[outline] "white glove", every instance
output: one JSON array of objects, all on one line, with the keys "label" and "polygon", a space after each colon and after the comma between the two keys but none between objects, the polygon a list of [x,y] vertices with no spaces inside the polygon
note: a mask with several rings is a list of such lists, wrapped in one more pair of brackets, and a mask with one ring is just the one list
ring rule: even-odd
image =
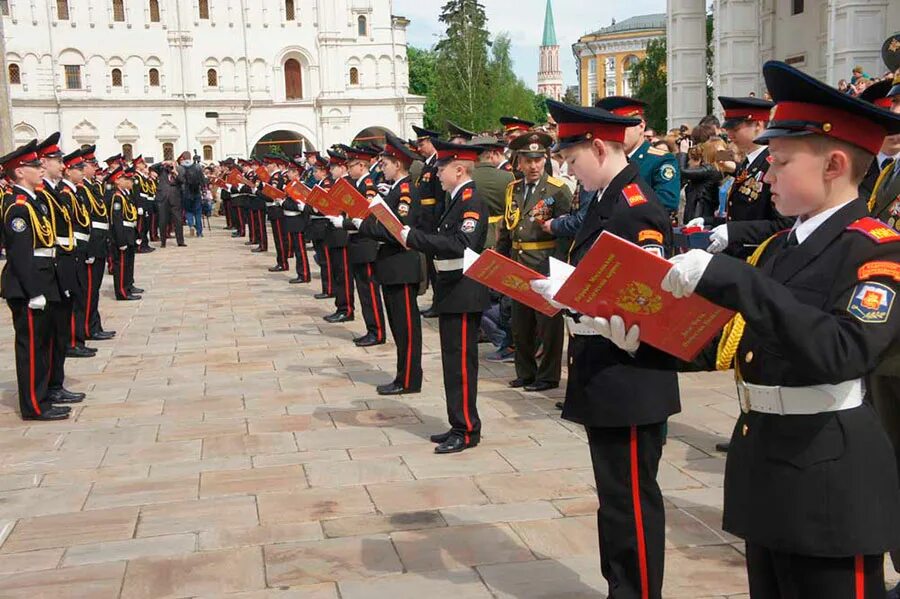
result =
[{"label": "white glove", "polygon": [[342,229],[344,221],[343,217],[339,216],[329,216],[325,218],[327,218],[334,227],[338,229]]},{"label": "white glove", "polygon": [[411,230],[412,229],[408,226],[404,226],[402,230],[401,231],[401,235],[404,245],[408,244],[407,243],[408,236]]},{"label": "white glove", "polygon": [[95,263],[96,258],[95,257],[85,258],[85,264],[89,264],[88,265]]},{"label": "white glove", "polygon": [[618,316],[613,316],[608,320],[601,317],[593,317],[581,316],[580,323],[586,325],[621,349],[632,354],[636,352],[640,346],[640,330],[639,325],[635,324],[626,331],[625,323],[622,317]]},{"label": "white glove", "polygon": [[142,215],[141,216],[145,213],[144,212],[143,208],[138,208],[138,215]]},{"label": "white glove", "polygon": [[703,217],[699,217],[691,220],[687,223],[685,225],[686,228],[700,227],[704,227],[705,223],[705,219]]},{"label": "white glove", "polygon": [[47,304],[46,298],[43,294],[34,298],[31,298],[28,304],[28,307],[33,310],[44,310]]},{"label": "white glove", "polygon": [[713,254],[719,253],[726,249],[729,243],[729,240],[727,224],[716,226],[712,231],[711,238],[711,242],[706,251]]},{"label": "white glove", "polygon": [[677,298],[683,298],[692,295],[701,279],[710,262],[714,256],[701,250],[692,250],[687,253],[675,256],[670,261],[673,265],[662,281],[661,286],[663,290],[671,293]]},{"label": "white glove", "polygon": [[532,290],[540,295],[552,306],[557,309],[562,310],[570,309],[568,307],[553,300],[554,293],[552,288],[554,283],[549,279],[538,279],[530,282],[530,286]]},{"label": "white glove", "polygon": [[392,187],[390,184],[384,183],[382,183],[377,186],[378,191],[381,196],[386,196],[390,191]]},{"label": "white glove", "polygon": [[127,248],[127,244],[126,246],[121,246],[117,248],[121,251],[125,251]]},{"label": "white glove", "polygon": [[357,218],[352,219],[352,221],[355,228],[358,230],[360,229],[363,222],[363,219]]}]

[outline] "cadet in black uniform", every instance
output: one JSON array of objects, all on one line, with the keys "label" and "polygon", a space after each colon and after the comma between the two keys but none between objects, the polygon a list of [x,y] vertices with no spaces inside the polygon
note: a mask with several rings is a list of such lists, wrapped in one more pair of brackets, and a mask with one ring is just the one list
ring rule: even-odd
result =
[{"label": "cadet in black uniform", "polygon": [[[332,323],[349,322],[355,320],[354,287],[354,281],[350,270],[348,248],[349,240],[347,232],[343,228],[343,217],[327,217],[329,224],[324,237],[324,243],[328,253],[328,263],[331,274],[331,287],[334,293],[336,312],[324,317],[324,321]],[[347,173],[347,158],[342,154],[328,149],[330,159],[331,177],[335,181],[343,177],[352,184],[356,184]]]},{"label": "cadet in black uniform", "polygon": [[466,248],[481,253],[486,239],[489,213],[487,207],[479,198],[470,176],[482,147],[435,141],[441,186],[449,195],[448,203],[434,233],[419,229],[404,228],[406,246],[432,256],[437,273],[434,292],[434,308],[438,313],[444,383],[451,429],[430,439],[437,444],[435,453],[456,453],[476,445],[480,442],[481,424],[477,411],[478,339],[481,314],[489,304],[488,288],[463,275],[463,258]]},{"label": "cadet in black uniform", "polygon": [[[420,200],[422,210],[417,228],[430,233],[435,231],[436,223],[443,213],[446,193],[442,189],[438,176],[437,161],[437,154],[434,143],[441,135],[436,132],[413,125],[413,129],[417,136],[417,150],[424,160],[421,173],[415,182]],[[430,286],[434,289],[436,275],[432,258],[426,255],[427,275]],[[438,316],[432,306],[421,312],[424,318],[432,318]]]},{"label": "cadet in black uniform", "polygon": [[900,234],[868,215],[865,201],[857,197],[858,185],[886,135],[900,133],[900,117],[842,93],[781,62],[767,62],[762,71],[776,105],[767,129],[758,140],[768,144],[773,161],[766,176],[780,214],[797,217],[796,226],[767,240],[751,258],[753,264],[696,250],[672,259],[675,264],[662,283],[678,298],[695,293],[719,305],[740,312],[741,318],[724,331],[716,362],[721,369],[734,365],[742,409],[731,439],[725,474],[724,530],[745,539],[751,598],[842,598],[884,597],[883,553],[900,547],[900,495],[894,451],[865,395],[864,377],[873,370],[900,332],[900,314],[894,305],[900,285],[896,272],[900,255]]},{"label": "cadet in black uniform", "polygon": [[[296,277],[291,279],[288,283],[293,284],[307,283],[311,281],[310,268],[305,243],[304,232],[310,221],[310,211],[303,202],[292,198],[290,194],[284,198],[281,206],[284,214],[284,226],[290,241],[290,247],[296,262]],[[300,172],[303,166],[295,161],[287,168],[287,189],[300,184]]]},{"label": "cadet in black uniform", "polygon": [[[609,597],[659,599],[662,591],[665,549],[665,512],[662,494],[656,480],[667,418],[681,410],[675,360],[669,356],[648,346],[634,347],[623,331],[613,342],[600,334],[612,325],[604,320],[570,314],[565,318],[569,332],[569,375],[562,418],[585,425],[600,505],[598,519],[601,571],[609,584]],[[608,231],[662,257],[670,252],[673,237],[670,218],[648,183],[639,178],[637,164],[629,163],[624,146],[626,129],[640,123],[638,119],[615,115],[601,108],[579,108],[548,100],[548,107],[559,128],[559,150],[586,191],[603,190],[591,204],[569,251],[569,263],[577,266],[602,232]],[[548,281],[532,285],[550,299]],[[622,319],[613,319],[617,329],[625,329]]]},{"label": "cadet in black uniform", "polygon": [[111,240],[113,255],[113,266],[114,288],[116,299],[120,301],[133,301],[141,299],[141,296],[135,293],[134,282],[134,261],[136,246],[137,209],[130,200],[132,188],[133,169],[118,166],[107,177],[107,184],[114,186],[108,192],[108,204],[111,209]]},{"label": "cadet in black uniform", "polygon": [[[271,198],[265,197],[266,213],[271,226],[276,253],[276,265],[269,268],[269,272],[284,272],[289,269],[290,245],[290,238],[285,228],[283,209],[280,204]],[[286,184],[285,173],[282,169],[288,166],[288,162],[284,157],[274,154],[268,154],[265,159],[265,165],[270,177],[268,184],[283,192]]]},{"label": "cadet in black uniform", "polygon": [[[319,266],[322,291],[314,295],[314,299],[334,299],[334,291],[332,285],[331,261],[325,244],[325,240],[330,224],[327,218],[311,207],[309,209],[310,220],[306,230],[306,237],[312,242],[315,262]],[[314,158],[315,166],[312,172],[312,183],[311,188],[317,185],[325,189],[330,189],[332,182],[329,176],[327,159],[317,153]]]},{"label": "cadet in black uniform", "polygon": [[132,190],[132,200],[138,211],[137,232],[138,244],[137,253],[149,253],[156,250],[150,244],[150,234],[152,229],[151,216],[155,206],[156,184],[151,180],[149,168],[141,154],[132,161],[132,167],[135,171],[134,182]]},{"label": "cadet in black uniform", "polygon": [[48,392],[49,378],[49,355],[53,340],[52,311],[58,308],[61,296],[54,264],[56,236],[47,206],[37,199],[35,189],[41,182],[41,164],[37,151],[37,141],[32,141],[0,159],[3,168],[14,184],[4,203],[2,221],[7,257],[0,279],[0,293],[10,308],[15,334],[15,355],[20,413],[24,420],[58,420],[68,418],[70,411],[68,407],[57,407],[54,403],[75,403],[83,400],[84,394],[73,394],[71,398],[64,396],[68,391],[52,393]]},{"label": "cadet in black uniform", "polygon": [[108,340],[115,337],[115,331],[107,331],[103,329],[99,308],[100,290],[105,272],[105,265],[109,252],[109,239],[110,211],[104,200],[103,183],[97,180],[97,161],[95,155],[95,145],[85,149],[82,157],[83,161],[84,178],[81,192],[84,198],[84,205],[89,208],[91,215],[91,233],[85,262],[88,267],[86,272],[89,292],[87,299],[87,325],[86,338],[93,340]]},{"label": "cadet in black uniform", "polygon": [[[421,257],[418,252],[405,248],[372,216],[358,223],[360,234],[380,242],[375,267],[375,277],[382,287],[387,317],[397,349],[397,374],[391,383],[379,386],[376,391],[381,395],[394,395],[420,392],[422,383],[422,338],[421,319],[416,300],[418,288],[422,280]],[[405,226],[415,227],[421,211],[416,188],[408,172],[409,167],[418,156],[406,148],[402,140],[388,132],[382,159],[382,166],[386,180],[391,181],[391,189],[383,200]]]}]

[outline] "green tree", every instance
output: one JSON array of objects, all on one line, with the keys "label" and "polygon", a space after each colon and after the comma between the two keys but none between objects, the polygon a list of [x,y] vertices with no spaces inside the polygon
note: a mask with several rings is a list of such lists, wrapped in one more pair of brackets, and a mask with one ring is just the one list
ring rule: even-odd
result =
[{"label": "green tree", "polygon": [[491,96],[483,111],[486,121],[482,129],[493,129],[497,127],[500,117],[506,115],[514,115],[524,119],[539,122],[546,122],[546,114],[545,99],[529,88],[524,81],[515,75],[511,53],[511,42],[508,34],[504,32],[497,35],[492,44],[489,71]]},{"label": "green tree", "polygon": [[432,50],[425,50],[408,46],[407,50],[409,69],[409,92],[416,95],[424,96],[426,100],[424,110],[424,127],[431,129],[439,126],[436,119],[437,107],[437,102],[434,94],[436,77],[436,53]]},{"label": "green tree", "polygon": [[634,91],[634,95],[648,103],[645,115],[647,126],[657,131],[667,131],[667,68],[666,63],[667,53],[665,37],[649,40],[646,51],[646,56],[632,67],[630,85]]},{"label": "green tree", "polygon": [[571,86],[566,89],[565,95],[562,100],[562,101],[567,104],[575,106],[581,106],[581,101],[578,87]]}]

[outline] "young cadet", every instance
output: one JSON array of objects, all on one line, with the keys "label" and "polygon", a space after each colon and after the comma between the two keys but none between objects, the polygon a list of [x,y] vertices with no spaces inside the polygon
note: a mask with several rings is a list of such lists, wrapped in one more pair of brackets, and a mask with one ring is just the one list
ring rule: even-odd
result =
[{"label": "young cadet", "polygon": [[[324,242],[330,225],[329,220],[314,209],[310,208],[310,220],[306,230],[306,236],[312,242],[315,262],[320,267],[321,292],[314,295],[315,300],[330,299],[334,298],[332,283],[331,260]],[[328,160],[316,152],[313,158],[314,164],[312,171],[312,185],[307,186],[311,188],[317,185],[325,189],[331,188],[332,182],[329,175]]]},{"label": "young cadet", "polygon": [[[290,238],[285,228],[283,209],[280,203],[268,197],[264,197],[267,217],[271,226],[272,234],[276,252],[276,264],[268,269],[269,272],[285,272],[289,269],[290,245]],[[264,159],[265,167],[269,175],[269,185],[283,191],[286,184],[286,173],[284,169],[288,166],[288,162],[283,156],[276,154],[268,154]]]},{"label": "young cadet", "polygon": [[[324,241],[328,254],[328,262],[331,274],[331,288],[334,295],[336,312],[324,317],[325,321],[331,323],[349,322],[355,320],[354,280],[350,270],[348,248],[349,241],[347,232],[343,228],[344,219],[340,216],[328,217],[329,225],[326,231]],[[356,185],[347,172],[347,157],[341,153],[328,149],[331,179],[335,182],[342,178],[346,179],[351,185]]]},{"label": "young cadet", "polygon": [[91,233],[85,262],[88,267],[86,272],[88,285],[90,292],[87,298],[87,329],[85,333],[87,339],[96,340],[108,340],[115,337],[116,331],[105,331],[102,326],[102,321],[99,310],[100,289],[105,272],[105,263],[109,253],[109,237],[110,211],[104,200],[103,183],[97,179],[97,160],[95,156],[95,146],[90,146],[84,150],[83,158],[84,166],[84,177],[81,191],[84,198],[84,205],[89,208],[91,215]]},{"label": "young cadet", "polygon": [[[417,179],[416,184],[422,210],[417,228],[429,233],[435,231],[436,224],[443,214],[446,194],[443,190],[438,176],[437,153],[434,143],[440,137],[439,133],[413,125],[412,129],[416,134],[416,148],[419,154],[424,158],[421,173]],[[433,261],[430,257],[426,257],[426,263],[429,285],[434,289],[436,276]],[[438,316],[433,306],[422,311],[422,317],[431,318]]]},{"label": "young cadet", "polygon": [[[585,426],[599,499],[598,522],[601,570],[609,585],[610,598],[660,599],[663,581],[665,546],[665,512],[662,494],[656,480],[667,418],[681,410],[675,361],[670,356],[647,346],[639,347],[629,337],[618,344],[601,336],[601,329],[593,320],[570,312],[565,318],[570,335],[569,348],[569,375],[562,417]],[[640,124],[640,119],[615,115],[601,108],[579,108],[548,100],[549,112],[558,124],[559,141],[556,148],[586,191],[601,191],[591,204],[569,251],[569,263],[577,266],[602,232],[608,231],[662,257],[670,252],[673,237],[669,215],[647,182],[640,178],[637,164],[629,162],[625,147],[626,130]],[[532,286],[550,300],[549,281]]]},{"label": "young cadet", "polygon": [[112,246],[114,288],[115,296],[118,301],[133,301],[141,299],[134,285],[134,262],[137,240],[136,230],[138,217],[137,209],[131,201],[133,169],[120,166],[114,169],[107,177],[107,184],[113,186],[108,193],[108,203],[111,209],[111,233],[110,238]]},{"label": "young cadet", "polygon": [[141,154],[132,161],[132,166],[135,171],[134,183],[132,191],[132,201],[138,210],[137,232],[138,244],[137,253],[149,253],[156,250],[150,244],[152,228],[151,213],[155,212],[156,183],[151,179],[149,167]]},{"label": "young cadet", "polygon": [[[309,263],[305,243],[304,232],[309,223],[310,212],[304,203],[287,195],[281,205],[284,215],[284,226],[290,241],[290,247],[296,261],[295,267],[296,277],[289,280],[290,284],[308,283],[311,279]],[[303,165],[296,160],[290,163],[287,170],[287,185],[299,184],[301,179],[300,171]]]},{"label": "young cadet", "polygon": [[[772,159],[766,178],[779,214],[798,218],[793,228],[769,238],[750,259],[752,263],[695,250],[672,259],[674,265],[663,281],[663,288],[681,298],[695,293],[741,315],[723,334],[716,361],[723,370],[734,364],[742,410],[731,438],[725,473],[724,530],[744,539],[751,598],[844,598],[884,597],[883,553],[897,548],[900,541],[900,495],[894,451],[871,405],[863,400],[867,391],[862,379],[875,368],[900,331],[900,313],[894,304],[899,287],[900,234],[868,215],[865,200],[857,197],[858,185],[886,135],[900,134],[900,116],[844,94],[781,62],[766,62],[762,71],[776,104],[767,129],[757,140],[768,145]],[[639,329],[629,335],[639,341]]]},{"label": "young cadet", "polygon": [[446,207],[434,233],[405,226],[402,233],[407,246],[431,256],[437,273],[434,292],[434,308],[438,314],[444,384],[451,429],[445,433],[432,436],[431,440],[437,444],[436,454],[455,453],[477,445],[480,440],[481,424],[477,409],[478,353],[477,344],[482,311],[489,305],[488,288],[463,275],[463,255],[467,248],[480,253],[484,248],[488,224],[488,209],[478,196],[471,177],[475,162],[482,149],[476,146],[452,144],[435,140],[434,145],[437,151],[438,176],[443,190],[449,193]]},{"label": "young cadet", "polygon": [[53,310],[60,309],[61,295],[54,264],[56,235],[51,222],[49,208],[36,196],[36,190],[42,181],[41,161],[37,153],[37,142],[33,141],[0,158],[0,165],[14,184],[3,203],[2,222],[7,259],[0,277],[0,293],[10,308],[15,335],[15,358],[20,414],[24,420],[57,420],[69,418],[70,410],[67,406],[55,406],[54,403],[77,403],[84,399],[84,394],[74,394],[64,389],[54,392],[49,391],[50,365],[49,360],[53,339]]},{"label": "young cadet", "polygon": [[[397,371],[393,382],[377,387],[378,395],[396,395],[420,392],[422,383],[422,338],[421,319],[416,300],[419,285],[423,278],[419,252],[404,248],[373,216],[357,223],[361,234],[380,242],[375,267],[375,277],[381,286],[388,320],[397,350]],[[382,162],[385,179],[391,182],[390,190],[383,200],[404,225],[416,227],[421,211],[416,188],[407,170],[418,156],[405,147],[404,141],[387,132]]]}]

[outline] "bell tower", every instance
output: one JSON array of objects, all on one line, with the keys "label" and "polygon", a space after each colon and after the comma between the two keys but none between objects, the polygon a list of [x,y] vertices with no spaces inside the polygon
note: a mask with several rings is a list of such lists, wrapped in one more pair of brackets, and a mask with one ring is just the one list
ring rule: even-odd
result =
[{"label": "bell tower", "polygon": [[561,100],[563,93],[563,79],[560,67],[559,48],[557,40],[551,0],[547,0],[542,43],[540,50],[540,64],[537,89],[538,93],[555,100]]}]

